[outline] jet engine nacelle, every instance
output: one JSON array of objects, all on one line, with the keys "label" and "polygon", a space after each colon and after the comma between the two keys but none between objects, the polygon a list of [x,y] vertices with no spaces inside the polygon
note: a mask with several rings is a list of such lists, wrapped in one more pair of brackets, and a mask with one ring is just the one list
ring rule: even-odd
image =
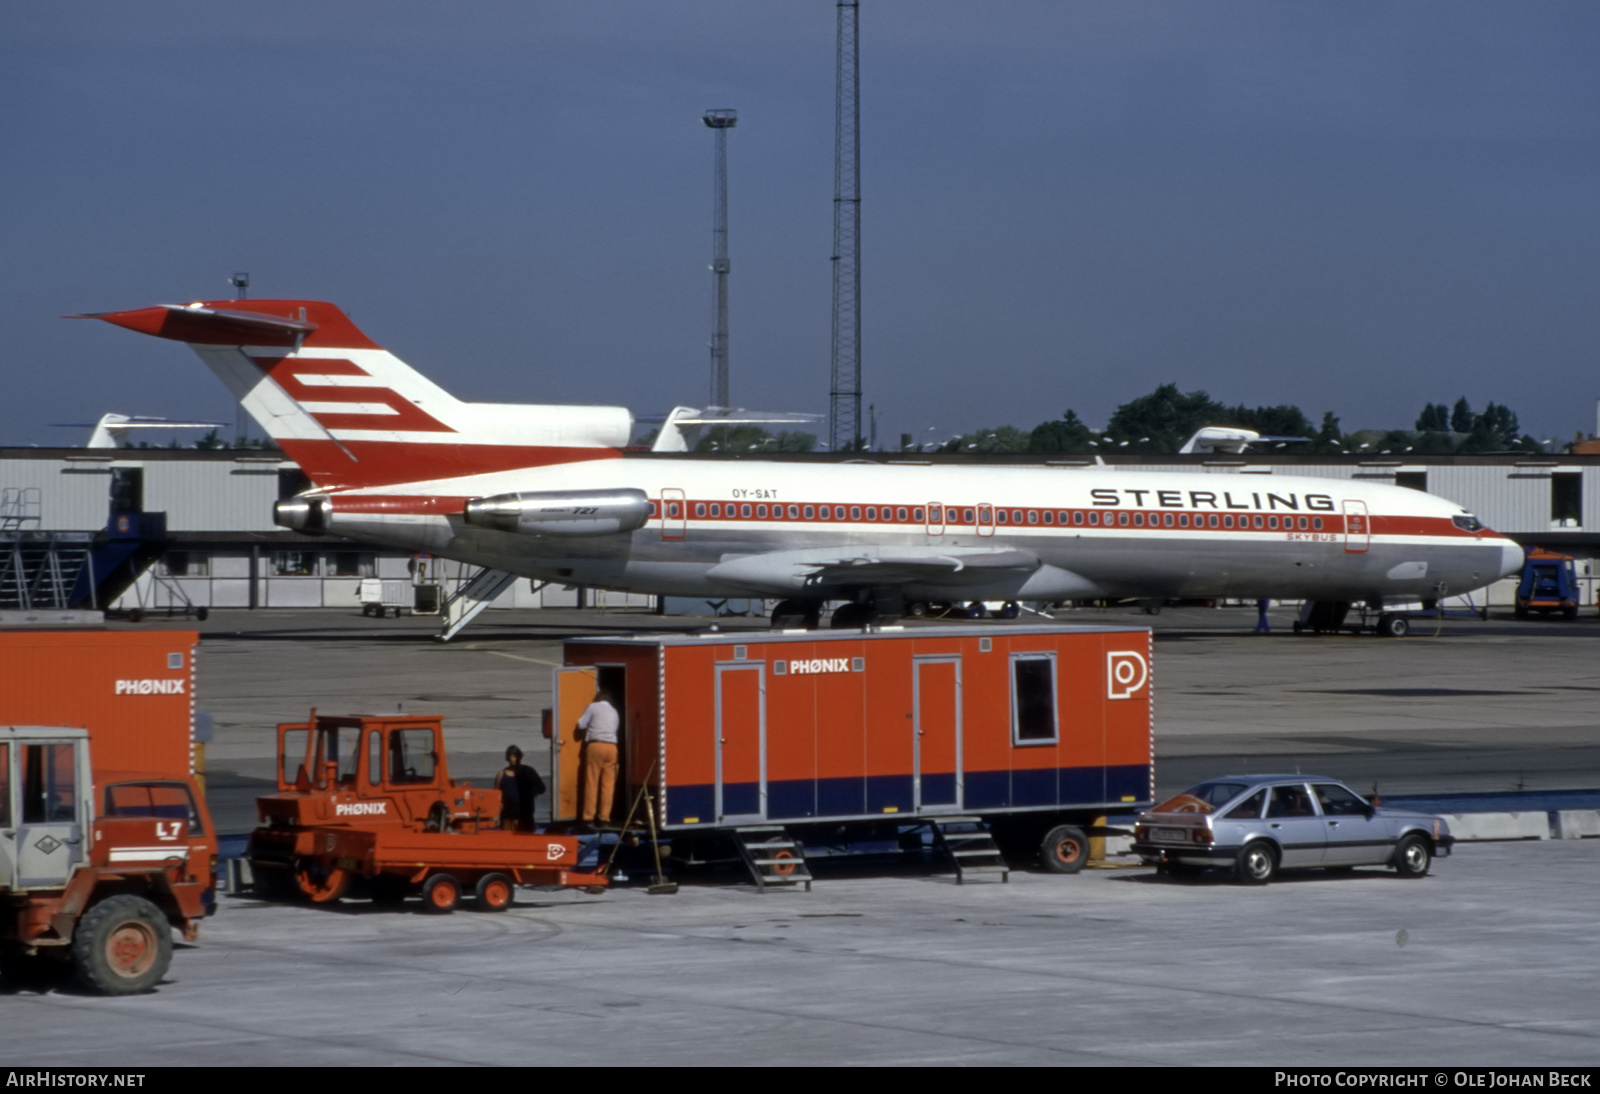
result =
[{"label": "jet engine nacelle", "polygon": [[319,535],[328,533],[331,510],[329,499],[324,496],[311,495],[293,497],[275,502],[273,508],[273,519],[275,524],[309,535]]},{"label": "jet engine nacelle", "polygon": [[637,489],[611,489],[556,492],[519,492],[479,498],[466,502],[464,513],[466,524],[508,532],[545,536],[592,536],[628,533],[643,527],[652,515],[650,501],[644,491]]}]

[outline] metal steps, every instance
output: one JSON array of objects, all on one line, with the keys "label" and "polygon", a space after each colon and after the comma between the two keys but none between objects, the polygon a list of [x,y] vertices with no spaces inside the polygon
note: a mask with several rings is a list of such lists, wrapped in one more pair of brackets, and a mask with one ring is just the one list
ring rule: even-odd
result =
[{"label": "metal steps", "polygon": [[804,857],[803,846],[780,826],[752,826],[733,829],[731,835],[736,848],[759,889],[794,887],[802,884],[808,892],[813,879]]},{"label": "metal steps", "polygon": [[929,821],[935,845],[948,855],[956,870],[958,883],[964,884],[969,875],[973,876],[998,874],[1002,883],[1009,881],[1009,869],[987,825],[979,816],[942,816]]}]

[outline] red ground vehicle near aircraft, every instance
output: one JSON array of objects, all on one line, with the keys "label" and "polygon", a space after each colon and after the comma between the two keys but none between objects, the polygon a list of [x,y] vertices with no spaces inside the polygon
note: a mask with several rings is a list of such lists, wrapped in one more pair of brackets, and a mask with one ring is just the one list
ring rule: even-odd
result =
[{"label": "red ground vehicle near aircraft", "polygon": [[500,826],[501,793],[453,780],[448,774],[441,719],[434,715],[318,716],[314,710],[307,722],[279,725],[278,793],[257,799],[261,825],[251,835],[248,855],[256,887],[271,897],[301,894],[318,904],[337,901],[358,881],[378,901],[396,902],[419,893],[428,912],[449,913],[469,891],[482,911],[502,911],[511,906],[517,883],[589,887],[607,884],[603,872],[577,870],[579,847],[576,837],[516,831]]}]

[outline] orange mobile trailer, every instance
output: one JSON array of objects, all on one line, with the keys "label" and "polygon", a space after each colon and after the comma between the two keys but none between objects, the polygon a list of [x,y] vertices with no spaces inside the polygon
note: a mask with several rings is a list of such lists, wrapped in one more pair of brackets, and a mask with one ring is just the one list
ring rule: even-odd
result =
[{"label": "orange mobile trailer", "polygon": [[1039,841],[1062,824],[1083,825],[1108,812],[1137,811],[1153,796],[1150,631],[1131,627],[1006,626],[885,629],[869,632],[758,632],[572,639],[565,644],[565,667],[557,670],[553,726],[554,820],[579,818],[579,762],[573,728],[599,686],[613,693],[622,716],[626,801],[648,779],[658,827],[676,838],[765,824],[793,828],[914,822],[955,814],[977,817],[1013,852],[1051,851]]},{"label": "orange mobile trailer", "polygon": [[194,735],[194,666],[199,634],[191,630],[130,632],[79,629],[37,630],[0,630],[0,724],[80,727],[88,729],[96,771],[180,772],[191,774],[202,768]]}]

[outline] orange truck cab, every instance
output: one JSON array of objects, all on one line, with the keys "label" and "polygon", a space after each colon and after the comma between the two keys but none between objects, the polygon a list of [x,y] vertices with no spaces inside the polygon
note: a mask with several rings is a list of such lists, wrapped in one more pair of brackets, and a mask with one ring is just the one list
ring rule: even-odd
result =
[{"label": "orange truck cab", "polygon": [[49,962],[69,961],[86,987],[119,995],[148,990],[163,978],[171,961],[173,928],[195,940],[200,920],[215,911],[216,840],[202,793],[188,771],[160,773],[97,770],[88,729],[0,725],[0,971],[8,980],[25,982],[48,971]]}]

